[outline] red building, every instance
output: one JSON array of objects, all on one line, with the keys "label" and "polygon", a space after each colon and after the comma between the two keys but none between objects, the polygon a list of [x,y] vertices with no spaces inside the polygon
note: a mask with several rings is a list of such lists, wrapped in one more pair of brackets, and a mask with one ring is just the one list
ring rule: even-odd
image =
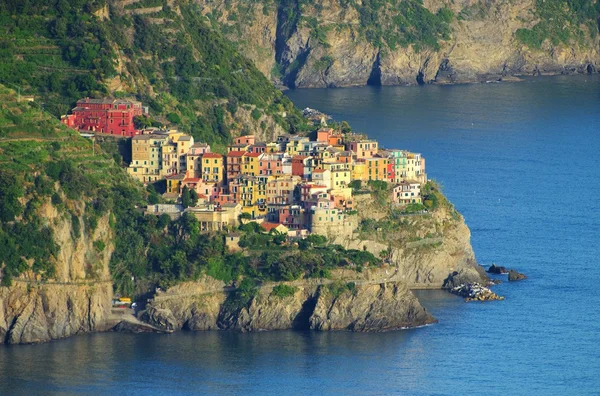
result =
[{"label": "red building", "polygon": [[72,114],[62,117],[62,122],[69,127],[80,130],[103,134],[130,137],[138,134],[140,132],[134,128],[134,117],[143,115],[145,112],[141,102],[123,99],[94,99],[86,98],[78,101],[76,107],[72,109]]},{"label": "red building", "polygon": [[292,157],[292,175],[299,176],[303,178],[307,178],[311,173],[310,168],[310,157],[298,155]]}]

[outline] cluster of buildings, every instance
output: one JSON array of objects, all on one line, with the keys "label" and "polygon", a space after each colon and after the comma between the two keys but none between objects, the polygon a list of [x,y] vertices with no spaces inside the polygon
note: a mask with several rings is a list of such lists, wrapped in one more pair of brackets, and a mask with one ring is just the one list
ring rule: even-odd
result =
[{"label": "cluster of buildings", "polygon": [[[273,142],[260,142],[252,135],[235,138],[225,155],[212,152],[210,145],[194,141],[193,137],[174,129],[135,129],[134,117],[148,115],[148,109],[138,101],[123,99],[94,99],[86,98],[78,101],[71,114],[62,117],[62,122],[70,127],[86,133],[132,138],[132,159],[127,172],[144,184],[166,179],[166,197],[177,200],[185,187],[196,192],[200,200],[195,207],[185,209],[178,205],[152,205],[147,208],[148,213],[159,214],[166,213],[175,218],[186,209],[198,218],[202,231],[218,231],[237,225],[242,216],[262,223],[266,229],[284,230],[291,236],[303,236],[310,232],[329,236],[351,234],[355,227],[355,217],[346,214],[354,208],[353,189],[360,182],[379,181],[393,184],[392,201],[398,205],[421,203],[421,187],[427,180],[424,158],[419,154],[402,150],[381,148],[377,141],[358,134],[344,133],[325,127],[319,129],[314,140],[304,136],[281,135]],[[325,124],[324,114],[305,108],[305,116],[319,119]]]},{"label": "cluster of buildings", "polygon": [[141,102],[127,99],[94,99],[86,98],[78,101],[75,108],[72,109],[71,114],[67,115],[61,117],[61,121],[69,127],[75,129],[96,134],[109,135],[121,137],[132,137],[142,132],[135,129],[134,120],[136,116],[148,115],[148,108],[143,106]]},{"label": "cluster of buildings", "polygon": [[[187,209],[197,217],[203,231],[214,231],[237,225],[241,213],[247,213],[246,217],[261,221],[266,228],[287,229],[289,236],[301,236],[311,232],[323,235],[339,235],[351,233],[356,226],[354,217],[345,214],[354,208],[352,182],[382,181],[393,184],[392,201],[399,205],[421,203],[421,187],[426,181],[425,160],[420,154],[396,149],[382,149],[377,142],[362,135],[340,133],[330,128],[321,128],[317,132],[315,141],[303,136],[282,135],[272,142],[259,142],[253,135],[238,137],[227,148],[227,154],[214,153],[208,144],[194,142],[193,137],[175,130],[148,129],[132,138],[132,161],[128,169],[130,175],[144,183],[166,179],[166,198],[178,199],[184,187],[197,192],[199,199],[197,207]],[[152,206],[149,213],[160,214],[169,209],[165,206]]]}]

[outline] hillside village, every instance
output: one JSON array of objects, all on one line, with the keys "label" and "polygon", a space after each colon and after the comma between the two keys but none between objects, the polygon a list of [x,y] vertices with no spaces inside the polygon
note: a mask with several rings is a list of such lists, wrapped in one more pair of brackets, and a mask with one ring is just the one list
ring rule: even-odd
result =
[{"label": "hillside village", "polygon": [[131,137],[131,162],[126,170],[130,175],[145,184],[166,180],[165,199],[173,204],[157,204],[148,206],[146,213],[177,218],[186,210],[198,219],[202,231],[222,231],[237,226],[244,220],[255,220],[267,231],[274,229],[293,238],[306,236],[311,233],[322,235],[342,234],[355,228],[348,215],[356,213],[354,201],[355,194],[365,193],[370,186],[389,191],[391,204],[399,207],[422,204],[421,189],[426,182],[425,160],[420,154],[398,149],[384,149],[374,140],[362,134],[344,133],[329,127],[323,122],[313,139],[306,136],[281,135],[273,142],[260,142],[252,135],[237,137],[227,147],[227,154],[212,153],[210,144],[194,141],[194,137],[174,129],[149,128],[141,130],[133,129],[133,118],[146,111],[140,102],[108,99],[84,99],[79,101],[72,115],[63,117],[64,123],[81,131],[123,137]]}]

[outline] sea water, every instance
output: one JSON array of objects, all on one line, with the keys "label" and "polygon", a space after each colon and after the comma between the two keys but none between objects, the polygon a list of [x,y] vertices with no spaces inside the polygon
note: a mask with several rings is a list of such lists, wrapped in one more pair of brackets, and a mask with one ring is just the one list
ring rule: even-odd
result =
[{"label": "sea water", "polygon": [[505,282],[493,288],[507,300],[487,303],[465,303],[459,298],[440,291],[417,291],[422,302],[440,321],[424,328],[375,334],[297,332],[289,331],[241,334],[228,332],[182,332],[170,335],[92,334],[41,345],[0,346],[0,394],[91,393],[135,394],[300,394],[385,394],[432,395],[482,394],[499,395],[539,394],[574,395],[600,394],[600,183],[598,162],[600,147],[600,76],[564,76],[529,79],[519,83],[410,87],[374,87],[288,91],[288,96],[300,107],[313,107],[351,124],[354,129],[379,140],[383,147],[406,149],[424,154],[428,175],[442,184],[445,192],[464,217],[472,232],[472,244],[479,262],[488,265],[492,262],[524,272],[530,278],[516,283]]}]

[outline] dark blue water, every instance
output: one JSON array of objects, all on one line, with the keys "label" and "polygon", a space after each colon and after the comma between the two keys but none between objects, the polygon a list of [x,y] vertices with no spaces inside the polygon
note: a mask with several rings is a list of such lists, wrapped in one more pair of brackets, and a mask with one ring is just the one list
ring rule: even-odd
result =
[{"label": "dark blue water", "polygon": [[423,302],[441,322],[426,328],[381,334],[271,332],[251,334],[219,333],[181,333],[167,336],[151,335],[96,334],[43,345],[0,347],[0,394],[62,393],[270,393],[455,395],[460,394],[550,394],[563,395],[600,394],[600,183],[598,162],[600,147],[600,77],[545,77],[517,84],[300,90],[287,93],[300,107],[315,107],[382,141],[382,145],[420,151],[427,159],[428,174],[442,183],[446,193],[464,215],[472,231],[472,242],[479,262],[515,267],[530,276],[525,282],[499,284],[494,290],[507,298],[502,302],[468,304],[443,292],[419,292]]}]

